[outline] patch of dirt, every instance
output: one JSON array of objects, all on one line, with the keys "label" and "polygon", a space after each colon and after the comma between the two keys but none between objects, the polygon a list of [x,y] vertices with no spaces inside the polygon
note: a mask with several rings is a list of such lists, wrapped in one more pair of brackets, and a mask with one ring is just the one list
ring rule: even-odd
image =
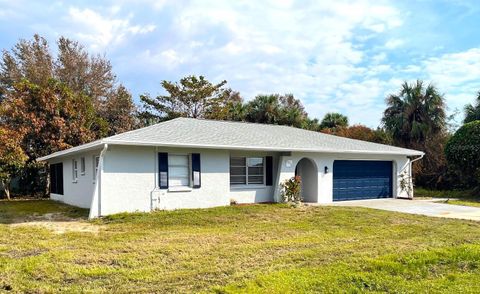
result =
[{"label": "patch of dirt", "polygon": [[23,218],[19,219],[15,219],[15,223],[9,225],[13,227],[26,226],[38,226],[43,227],[49,229],[58,234],[63,234],[69,232],[75,232],[98,233],[103,227],[103,226],[92,224],[83,219],[75,218],[71,218],[66,216],[61,213],[49,213],[42,215],[33,215]]}]

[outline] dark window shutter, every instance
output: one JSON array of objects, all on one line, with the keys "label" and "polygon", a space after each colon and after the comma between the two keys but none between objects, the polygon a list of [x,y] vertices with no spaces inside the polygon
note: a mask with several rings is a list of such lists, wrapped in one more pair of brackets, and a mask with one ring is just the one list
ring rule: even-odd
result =
[{"label": "dark window shutter", "polygon": [[266,156],[265,161],[266,159],[266,185],[268,186],[272,186],[273,184],[273,157],[271,156]]},{"label": "dark window shutter", "polygon": [[57,165],[56,163],[57,169],[56,174],[57,190],[57,194],[63,195],[64,193],[63,173],[63,163],[58,163]]},{"label": "dark window shutter", "polygon": [[201,171],[200,154],[196,153],[194,153],[191,155],[192,161],[192,174],[193,184],[193,188],[200,188],[201,186]]},{"label": "dark window shutter", "polygon": [[159,185],[160,189],[168,189],[168,153],[158,153],[159,169]]}]

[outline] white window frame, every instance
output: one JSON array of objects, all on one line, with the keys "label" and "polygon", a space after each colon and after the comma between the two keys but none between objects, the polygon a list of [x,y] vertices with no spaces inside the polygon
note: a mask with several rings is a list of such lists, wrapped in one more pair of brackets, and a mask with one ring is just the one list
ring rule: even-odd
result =
[{"label": "white window frame", "polygon": [[[173,191],[174,190],[179,189],[186,188],[190,189],[191,187],[192,182],[191,173],[191,158],[190,154],[170,153],[168,153],[168,189]],[[187,178],[188,182],[187,185],[172,185],[171,181],[172,179],[171,167],[184,167],[184,165],[172,165],[171,162],[170,158],[175,156],[179,156],[186,157],[187,159]]]},{"label": "white window frame", "polygon": [[[93,164],[92,163],[93,171],[93,183],[95,184],[96,179],[98,171],[99,162],[100,160],[100,156],[98,156],[94,155],[93,158],[93,162],[92,160]],[[97,161],[98,158],[98,163]]]},{"label": "white window frame", "polygon": [[85,157],[81,157],[80,160],[80,173],[82,176],[86,174],[86,166]]},{"label": "white window frame", "polygon": [[72,159],[72,181],[73,183],[77,183],[78,179],[78,161],[76,159]]},{"label": "white window frame", "polygon": [[[262,187],[266,185],[266,161],[264,156],[230,156],[230,160],[232,158],[241,158],[245,159],[245,183],[232,183],[230,180],[230,186],[234,187],[251,186],[262,186]],[[248,164],[250,158],[261,158],[262,160],[263,166],[263,172],[262,176],[263,176],[262,182],[261,184],[257,183],[249,183],[249,172],[248,174],[249,162]],[[231,165],[229,165],[229,171],[231,177],[231,170],[230,172]],[[237,167],[244,167],[242,166],[234,166]],[[240,175],[238,176],[242,176],[244,175]]]}]

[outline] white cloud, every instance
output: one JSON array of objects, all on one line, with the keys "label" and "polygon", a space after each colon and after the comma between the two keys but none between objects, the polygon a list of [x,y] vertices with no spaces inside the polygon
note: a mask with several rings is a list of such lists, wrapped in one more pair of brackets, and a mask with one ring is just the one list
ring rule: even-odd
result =
[{"label": "white cloud", "polygon": [[425,72],[428,76],[446,95],[447,103],[453,111],[454,108],[463,109],[464,105],[472,102],[476,94],[480,88],[480,48],[473,48],[462,52],[450,53],[428,59],[422,62],[423,67]]},{"label": "white cloud", "polygon": [[400,39],[391,39],[385,43],[385,48],[390,50],[395,49],[403,45],[404,43],[404,41]]},{"label": "white cloud", "polygon": [[116,6],[111,9],[112,16],[104,16],[97,12],[91,9],[80,9],[72,6],[69,10],[69,21],[76,24],[80,25],[81,27],[75,35],[82,41],[88,43],[93,50],[97,50],[104,49],[108,46],[116,45],[123,41],[128,36],[150,33],[155,29],[155,25],[131,25],[129,17],[125,18],[115,17],[115,15],[120,9]]},{"label": "white cloud", "polygon": [[[148,56],[155,61],[148,64],[158,72],[158,65],[163,64],[165,69],[177,77],[198,72],[204,74],[210,79],[228,79],[230,87],[240,90],[243,96],[248,99],[259,93],[293,93],[304,102],[311,115],[320,117],[329,110],[315,105],[331,105],[333,100],[338,101],[337,105],[354,116],[361,112],[365,112],[365,107],[373,109],[374,96],[382,92],[376,76],[391,69],[390,65],[382,64],[386,58],[386,54],[377,54],[375,67],[367,68],[362,64],[369,59],[359,44],[372,38],[376,34],[383,33],[402,25],[401,12],[384,2],[364,0],[354,2],[341,0],[327,3],[319,1],[311,3],[290,1],[246,2],[193,1],[178,10],[171,29],[175,34],[175,40],[171,40],[170,48],[151,48]],[[365,124],[377,125],[381,112],[369,117]],[[361,29],[364,36],[371,35],[361,41],[357,33]],[[346,97],[337,93],[345,93]],[[358,84],[352,80],[359,80]]]}]

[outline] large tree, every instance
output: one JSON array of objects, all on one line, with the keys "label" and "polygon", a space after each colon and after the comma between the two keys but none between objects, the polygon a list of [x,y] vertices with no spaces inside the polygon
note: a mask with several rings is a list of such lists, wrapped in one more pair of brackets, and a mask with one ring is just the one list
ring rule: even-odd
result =
[{"label": "large tree", "polygon": [[160,95],[156,97],[152,97],[147,94],[140,96],[143,108],[140,117],[148,123],[156,122],[171,119],[177,117],[206,118],[222,103],[231,96],[231,90],[225,87],[226,81],[215,84],[210,82],[202,76],[191,75],[183,78],[178,82],[173,82],[164,80],[160,83],[166,92],[166,95]]},{"label": "large tree", "polygon": [[3,187],[3,191],[7,199],[10,199],[10,186],[12,179],[16,176],[18,176],[26,161],[27,157],[22,148],[20,142],[22,135],[21,129],[12,130],[0,125],[0,185]]},{"label": "large tree", "polygon": [[418,80],[410,84],[406,82],[403,83],[400,90],[397,94],[390,94],[386,100],[387,106],[382,121],[386,130],[391,134],[395,145],[424,151],[426,155],[423,161],[415,166],[414,171],[419,184],[434,186],[440,181],[442,175],[446,169],[446,163],[444,155],[442,151],[447,138],[445,105],[443,96],[439,92],[436,87],[431,84],[427,85],[422,81]]},{"label": "large tree", "polygon": [[459,129],[455,133],[449,140],[445,148],[445,153],[450,167],[460,175],[459,180],[470,187],[475,187],[480,193],[480,120],[476,120],[465,124]]},{"label": "large tree", "polygon": [[469,104],[465,106],[465,115],[464,124],[468,123],[473,121],[480,120],[480,92],[478,92],[476,100],[474,104]]},{"label": "large tree", "polygon": [[[41,87],[47,87],[50,80],[54,79],[65,85],[76,95],[85,95],[91,98],[97,115],[109,122],[108,126],[110,135],[119,129],[124,130],[125,126],[129,126],[128,130],[134,127],[131,122],[135,114],[135,106],[128,91],[121,85],[117,85],[115,75],[112,70],[111,64],[103,55],[90,55],[80,43],[61,37],[57,41],[57,52],[56,57],[51,51],[47,39],[35,34],[32,40],[21,40],[10,50],[3,50],[3,55],[0,61],[0,101],[4,99],[8,92],[15,92],[14,86],[24,80]],[[117,111],[111,107],[123,107],[129,111]],[[99,132],[96,137],[105,135]],[[118,100],[122,102],[117,105]]]}]

